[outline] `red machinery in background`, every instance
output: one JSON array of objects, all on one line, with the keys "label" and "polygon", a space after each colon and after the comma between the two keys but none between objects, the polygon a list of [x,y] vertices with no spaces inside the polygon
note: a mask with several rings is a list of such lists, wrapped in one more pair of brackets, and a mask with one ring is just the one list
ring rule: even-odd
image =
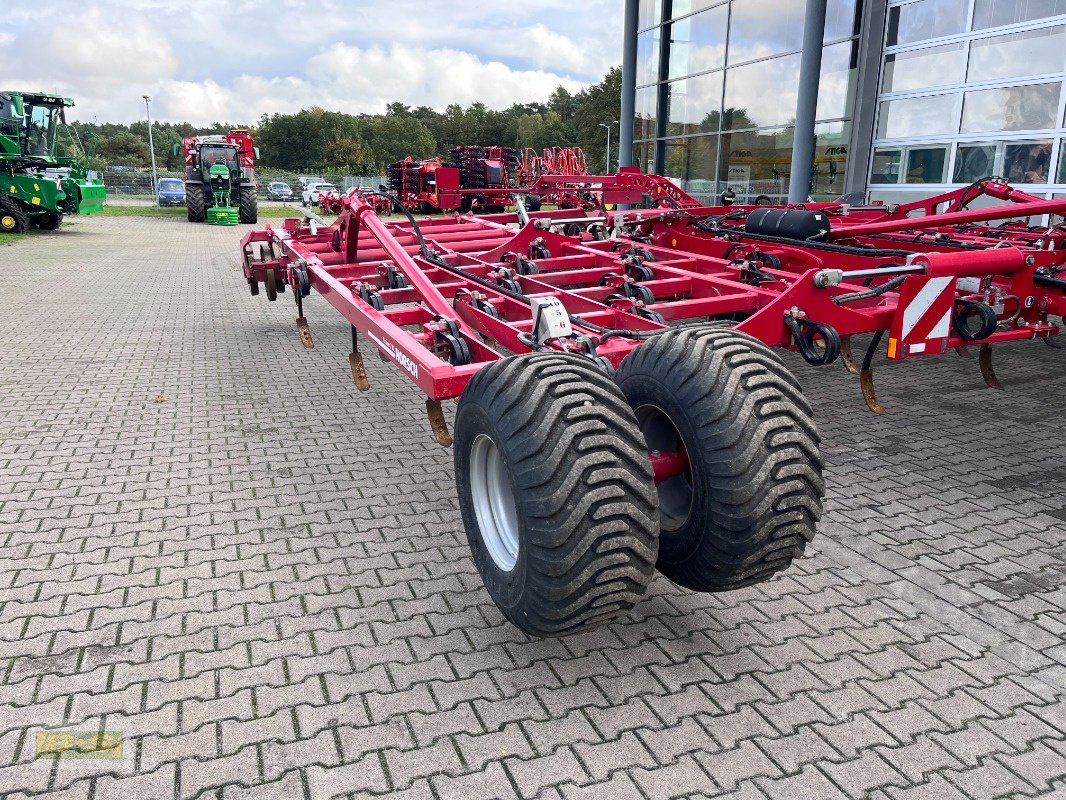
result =
[{"label": "red machinery in background", "polygon": [[[1066,313],[1066,199],[1043,200],[991,179],[916,204],[854,207],[836,202],[785,207],[705,207],[665,179],[626,169],[610,176],[539,176],[537,190],[595,194],[604,205],[645,202],[645,209],[593,213],[571,210],[383,222],[359,195],[342,198],[339,219],[329,226],[295,220],[248,234],[242,242],[243,272],[254,295],[263,284],[271,301],[283,284],[293,287],[304,346],[313,346],[302,304],[313,288],[352,325],[352,377],[361,391],[370,387],[362,344],[394,364],[425,393],[430,430],[441,445],[454,445],[455,478],[472,557],[497,607],[521,629],[544,636],[596,625],[625,613],[638,599],[657,570],[679,585],[698,591],[721,591],[755,584],[786,568],[814,535],[824,489],[816,426],[800,386],[772,348],[792,349],[813,366],[841,360],[856,374],[868,407],[884,414],[874,390],[873,363],[887,334],[887,358],[901,360],[978,347],[980,371],[989,387],[1002,388],[991,365],[995,345],[1034,338],[1053,345]],[[854,336],[870,337],[861,366],[850,357]],[[459,397],[452,436],[440,401]],[[994,208],[967,209],[980,196],[1004,201]]]},{"label": "red machinery in background", "polygon": [[356,186],[344,193],[324,192],[319,193],[318,207],[320,212],[327,215],[337,215],[347,206],[341,201],[343,197],[360,196],[374,211],[378,216],[385,216],[391,213],[393,204],[391,200],[378,191],[370,188]]},{"label": "red machinery in background", "polygon": [[[539,156],[533,148],[526,148],[523,152],[518,171],[518,185],[525,188],[535,187],[542,176],[549,175],[571,177],[588,175],[585,154],[580,147],[555,147],[544,149]],[[530,195],[528,205],[534,209],[539,208],[542,203],[554,204],[561,208],[584,208],[588,211],[599,206],[598,198],[590,193],[549,191],[543,194]]]},{"label": "red machinery in background", "polygon": [[515,173],[518,166],[517,150],[507,147],[462,145],[451,149],[450,161],[444,163],[438,158],[418,160],[410,156],[387,167],[390,190],[407,210],[425,213],[457,210],[463,212],[474,210],[491,213],[502,211],[513,202],[511,196],[515,188]]}]

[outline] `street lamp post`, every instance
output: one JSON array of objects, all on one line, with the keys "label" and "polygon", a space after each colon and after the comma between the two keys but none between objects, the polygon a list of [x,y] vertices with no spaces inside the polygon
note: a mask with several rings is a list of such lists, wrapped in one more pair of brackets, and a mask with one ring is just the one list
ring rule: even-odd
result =
[{"label": "street lamp post", "polygon": [[610,174],[611,152],[610,148],[611,136],[611,130],[613,126],[619,123],[619,120],[615,120],[608,124],[600,123],[600,127],[605,128],[607,132],[606,159],[605,158],[606,168],[606,174]]},{"label": "street lamp post", "polygon": [[151,157],[153,197],[154,199],[153,203],[158,206],[158,182],[152,130],[152,125],[150,111],[150,96],[146,94],[142,96],[145,101],[148,123],[148,134],[150,151]]}]

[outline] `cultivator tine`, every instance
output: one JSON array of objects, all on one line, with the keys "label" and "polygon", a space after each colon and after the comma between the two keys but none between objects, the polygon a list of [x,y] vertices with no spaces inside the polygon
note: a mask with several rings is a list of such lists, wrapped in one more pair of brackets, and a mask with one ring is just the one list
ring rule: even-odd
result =
[{"label": "cultivator tine", "polygon": [[1041,339],[1047,346],[1056,349],[1062,349],[1062,345],[1055,341],[1053,337],[1046,336]]},{"label": "cultivator tine", "polygon": [[843,365],[848,372],[853,375],[860,375],[860,370],[854,360],[851,345],[851,336],[842,336],[840,342],[840,358]]},{"label": "cultivator tine", "polygon": [[349,362],[354,382],[357,389],[361,391],[369,391],[370,385],[363,362],[362,356],[358,348],[357,330],[355,326],[351,326],[352,344],[352,351],[349,356]]},{"label": "cultivator tine", "polygon": [[878,400],[873,382],[872,361],[878,347],[883,337],[884,331],[879,331],[875,335],[868,348],[864,358],[860,374],[860,383],[863,396],[868,407],[874,414],[886,414],[886,409]]},{"label": "cultivator tine", "polygon": [[301,342],[305,348],[310,349],[314,348],[314,343],[312,335],[310,331],[308,323],[305,317],[301,316],[296,321],[297,327]]},{"label": "cultivator tine", "polygon": [[979,363],[982,376],[987,386],[994,389],[1001,390],[1005,388],[995,373],[992,361],[992,346],[986,343],[981,346],[979,354]]},{"label": "cultivator tine", "polygon": [[970,352],[968,348],[964,346],[954,348],[956,354],[961,357],[968,359],[972,359],[973,357],[972,353]]},{"label": "cultivator tine", "polygon": [[449,447],[453,445],[453,439],[448,428],[447,422],[444,415],[440,400],[427,399],[426,404],[431,430],[437,442],[444,447]]}]

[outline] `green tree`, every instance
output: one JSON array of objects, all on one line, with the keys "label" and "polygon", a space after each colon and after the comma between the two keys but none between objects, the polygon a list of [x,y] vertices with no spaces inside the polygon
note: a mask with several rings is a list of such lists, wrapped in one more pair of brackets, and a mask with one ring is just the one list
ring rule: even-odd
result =
[{"label": "green tree", "polygon": [[[590,164],[597,164],[597,154],[605,153],[607,133],[605,128],[600,127],[601,123],[608,124],[619,118],[621,90],[621,68],[617,67],[611,69],[600,83],[592,85],[578,93],[575,98],[577,105],[573,119],[579,143],[590,160]],[[613,153],[618,152],[614,147],[617,140],[617,125],[612,129],[612,139]]]},{"label": "green tree", "polygon": [[563,121],[569,121],[573,116],[578,106],[575,97],[561,85],[554,90],[549,99],[548,104],[549,109],[558,114]]},{"label": "green tree", "polygon": [[521,148],[530,147],[539,152],[543,149],[558,146],[572,146],[575,141],[576,133],[572,125],[565,124],[559,114],[553,111],[548,111],[544,113],[529,114],[519,117],[517,121],[517,146]]},{"label": "green tree", "polygon": [[110,165],[120,165],[136,167],[150,166],[150,155],[146,135],[144,138],[138,137],[128,131],[123,131],[101,140],[97,153],[98,157]]},{"label": "green tree", "polygon": [[430,130],[419,120],[411,116],[378,116],[366,118],[363,122],[364,134],[370,154],[369,163],[382,170],[387,164],[400,160],[409,154],[419,159],[436,155],[437,144]]},{"label": "green tree", "polygon": [[366,143],[361,140],[348,137],[339,137],[328,142],[325,148],[325,167],[331,170],[359,174],[369,170],[370,153]]}]

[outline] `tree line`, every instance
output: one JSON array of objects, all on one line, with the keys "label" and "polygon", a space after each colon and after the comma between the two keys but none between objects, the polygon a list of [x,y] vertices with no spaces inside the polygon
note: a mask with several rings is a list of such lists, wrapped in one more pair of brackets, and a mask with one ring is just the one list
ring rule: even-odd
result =
[{"label": "tree line", "polygon": [[[259,166],[295,172],[324,172],[354,174],[381,174],[387,164],[409,155],[418,157],[445,156],[456,144],[498,145],[540,149],[556,146],[578,146],[584,149],[592,171],[603,169],[607,132],[601,125],[618,119],[621,84],[620,68],[614,68],[598,83],[574,94],[559,85],[544,102],[517,104],[502,110],[489,109],[481,102],[464,108],[453,103],[440,112],[427,106],[412,107],[398,102],[389,103],[383,115],[353,114],[314,107],[292,114],[263,115],[256,125],[220,123],[198,128],[188,123],[153,123],[152,130],[156,160],[160,169],[181,170],[183,157],[173,155],[173,145],[188,135],[223,133],[234,127],[250,127],[260,152]],[[84,138],[90,139],[93,167],[100,170],[110,166],[147,167],[150,161],[146,121],[129,124],[78,124]],[[617,154],[615,125],[612,149]]]}]

